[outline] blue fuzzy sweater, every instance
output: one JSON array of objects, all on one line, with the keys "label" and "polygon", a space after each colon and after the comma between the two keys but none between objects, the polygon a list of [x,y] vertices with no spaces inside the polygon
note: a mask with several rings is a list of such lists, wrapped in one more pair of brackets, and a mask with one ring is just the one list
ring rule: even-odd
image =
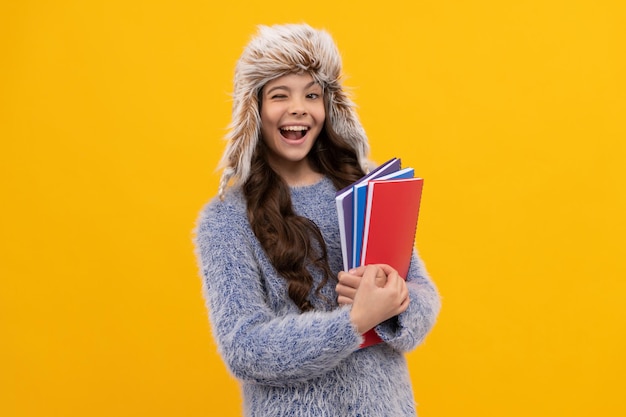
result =
[{"label": "blue fuzzy sweater", "polygon": [[[276,273],[251,229],[246,216],[246,204],[240,188],[230,188],[223,202],[216,198],[205,207],[198,221],[195,241],[212,328],[221,355],[232,374],[241,382],[245,415],[258,417],[285,416],[321,416],[400,417],[416,415],[414,398],[404,353],[413,349],[423,340],[433,325],[440,308],[439,297],[419,258],[414,254],[407,278],[411,302],[407,310],[399,316],[377,326],[376,330],[385,343],[358,350],[362,339],[349,320],[349,307],[330,305],[312,291],[310,299],[316,310],[302,314],[288,296],[286,281]],[[331,181],[326,178],[313,185],[291,189],[293,206],[297,213],[314,221],[322,232],[327,245],[331,270],[336,274],[342,269],[340,238],[334,198],[336,191]],[[331,281],[321,292],[328,300],[336,300],[335,286]],[[316,286],[322,276],[313,272]]]}]

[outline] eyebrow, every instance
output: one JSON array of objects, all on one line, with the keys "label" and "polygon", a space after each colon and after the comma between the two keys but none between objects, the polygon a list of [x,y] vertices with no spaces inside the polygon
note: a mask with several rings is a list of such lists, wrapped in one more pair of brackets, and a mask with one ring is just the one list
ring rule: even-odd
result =
[{"label": "eyebrow", "polygon": [[[282,85],[277,85],[279,86],[275,86],[268,90],[265,94],[269,94],[275,90],[277,90],[282,89],[290,91],[290,88],[286,86]],[[304,87],[304,89],[307,89],[311,87],[316,84],[320,84],[317,81],[313,80]]]}]

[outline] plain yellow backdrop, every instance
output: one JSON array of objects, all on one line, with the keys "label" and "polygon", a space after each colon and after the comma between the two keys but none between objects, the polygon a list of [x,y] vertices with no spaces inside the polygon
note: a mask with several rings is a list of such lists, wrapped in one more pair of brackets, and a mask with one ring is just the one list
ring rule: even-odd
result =
[{"label": "plain yellow backdrop", "polygon": [[399,156],[426,180],[416,242],[443,297],[443,311],[427,342],[408,355],[420,416],[625,416],[626,347],[625,219],[626,68],[624,58],[626,8],[623,1],[511,0],[370,2],[200,1],[3,1],[0,6],[0,232],[0,415],[8,417],[135,416],[237,416],[242,412],[237,384],[223,366],[212,340],[191,243],[191,233],[199,208],[216,193],[218,174],[215,170],[229,118],[233,66],[256,25],[304,21],[331,31],[343,54],[346,84],[351,87],[372,146],[374,161]]}]

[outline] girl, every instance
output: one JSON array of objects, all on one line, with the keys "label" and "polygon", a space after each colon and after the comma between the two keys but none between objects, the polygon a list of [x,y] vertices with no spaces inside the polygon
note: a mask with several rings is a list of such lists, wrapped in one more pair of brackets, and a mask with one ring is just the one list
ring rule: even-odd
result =
[{"label": "girl", "polygon": [[[370,265],[346,272],[342,268],[339,229],[334,199],[336,191],[361,178],[367,170],[368,141],[352,105],[341,84],[341,58],[329,34],[305,25],[260,26],[258,35],[248,44],[236,66],[232,123],[221,165],[223,172],[218,194],[204,209],[197,224],[195,242],[213,333],[225,363],[241,384],[245,416],[349,416],[400,417],[417,415],[404,353],[416,348],[432,327],[440,307],[439,295],[415,252],[406,281],[389,265]],[[359,350],[363,333],[374,327],[384,343]]]}]

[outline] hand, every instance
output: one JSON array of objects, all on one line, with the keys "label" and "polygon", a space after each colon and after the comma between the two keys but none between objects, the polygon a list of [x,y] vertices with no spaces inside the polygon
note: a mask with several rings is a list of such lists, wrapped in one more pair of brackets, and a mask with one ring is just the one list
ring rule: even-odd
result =
[{"label": "hand", "polygon": [[[350,314],[351,321],[356,326],[358,331],[362,334],[384,321],[405,311],[408,307],[410,300],[407,286],[405,281],[398,274],[394,269],[386,265],[370,265],[366,266],[357,289],[352,300],[352,308]],[[383,287],[376,286],[376,279],[380,274],[381,269],[386,276],[386,282]]]},{"label": "hand", "polygon": [[[366,269],[365,265],[360,267],[354,268],[347,272],[342,271],[338,275],[338,283],[336,287],[336,291],[338,295],[338,299],[337,300],[339,305],[348,305],[353,303],[354,297],[358,289],[363,275]],[[385,269],[382,268],[385,267],[392,268],[385,265],[378,265],[380,268],[377,273],[375,278],[375,282],[378,287],[383,287],[387,280]]]}]

